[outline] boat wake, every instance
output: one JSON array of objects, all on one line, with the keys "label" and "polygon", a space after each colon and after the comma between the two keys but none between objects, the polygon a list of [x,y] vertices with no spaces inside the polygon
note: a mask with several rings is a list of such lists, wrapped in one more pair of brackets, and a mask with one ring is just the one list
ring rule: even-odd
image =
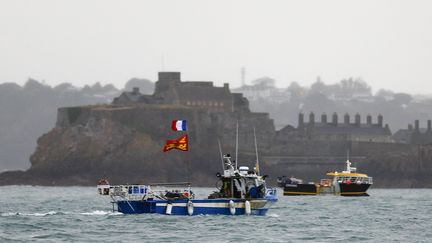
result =
[{"label": "boat wake", "polygon": [[90,216],[95,215],[99,216],[104,215],[110,215],[108,216],[115,215],[123,215],[123,213],[118,212],[106,211],[98,210],[94,210],[96,211],[88,212],[80,213],[81,215],[85,215]]},{"label": "boat wake", "polygon": [[65,213],[58,212],[54,211],[50,211],[46,213],[28,213],[12,212],[8,212],[2,213],[0,214],[2,217],[17,216],[30,216],[41,217],[55,215],[64,215]]},{"label": "boat wake", "polygon": [[118,212],[107,211],[95,210],[96,211],[79,213],[67,212],[61,212],[51,211],[44,213],[32,213],[12,212],[6,212],[0,213],[0,216],[3,217],[24,216],[41,217],[57,215],[64,215],[77,214],[91,216],[95,215],[97,216],[106,215],[110,216],[115,215],[123,215],[122,213]]}]

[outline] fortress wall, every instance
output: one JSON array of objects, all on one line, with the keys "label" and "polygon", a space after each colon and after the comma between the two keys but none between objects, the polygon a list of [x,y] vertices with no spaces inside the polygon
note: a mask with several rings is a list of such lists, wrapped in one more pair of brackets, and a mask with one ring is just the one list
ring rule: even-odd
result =
[{"label": "fortress wall", "polygon": [[257,114],[251,113],[238,114],[229,112],[212,112],[207,110],[167,105],[136,105],[132,107],[100,106],[74,107],[60,108],[58,112],[57,127],[67,127],[80,126],[87,127],[91,124],[103,123],[103,120],[110,120],[137,132],[150,135],[155,140],[164,143],[166,139],[174,139],[181,136],[183,132],[176,132],[171,130],[171,122],[175,119],[183,119],[187,120],[188,126],[188,131],[191,145],[197,144],[204,145],[216,145],[219,138],[225,147],[231,148],[235,147],[236,127],[238,121],[239,127],[239,141],[246,150],[253,150],[254,146],[253,127],[255,127],[258,141],[261,149],[269,148],[274,134],[274,127],[273,120],[268,118],[268,114],[262,113]]}]

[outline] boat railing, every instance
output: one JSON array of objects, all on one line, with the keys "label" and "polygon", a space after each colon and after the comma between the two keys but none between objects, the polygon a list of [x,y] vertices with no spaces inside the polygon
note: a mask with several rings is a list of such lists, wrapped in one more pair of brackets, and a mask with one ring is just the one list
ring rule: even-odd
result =
[{"label": "boat railing", "polygon": [[348,180],[350,183],[365,184],[373,184],[373,180],[372,177],[336,177],[336,181],[339,183],[347,183]]},{"label": "boat railing", "polygon": [[[153,186],[147,185],[118,185],[110,186],[109,194],[113,199],[118,198],[118,199],[137,200],[145,200],[151,198],[164,200],[172,198],[183,199],[190,199],[194,198],[194,195],[190,188],[189,183],[178,184],[170,183],[152,183]],[[178,187],[181,185],[187,185],[187,187]]]}]

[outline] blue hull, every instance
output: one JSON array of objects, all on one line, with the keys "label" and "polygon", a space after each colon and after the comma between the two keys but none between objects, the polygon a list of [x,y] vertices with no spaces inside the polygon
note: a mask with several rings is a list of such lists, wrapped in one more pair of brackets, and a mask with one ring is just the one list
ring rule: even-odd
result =
[{"label": "blue hull", "polygon": [[[170,201],[164,200],[152,200],[148,201],[117,201],[117,207],[119,212],[126,214],[139,214],[148,213],[167,214],[167,203],[172,205],[171,215],[189,215],[187,207],[188,200],[174,200]],[[206,199],[202,200],[190,200],[193,204],[193,215],[213,215],[217,214],[222,215],[232,215],[229,205],[230,199]],[[268,204],[266,200],[261,200],[260,202],[265,204],[264,206],[257,208],[251,208],[251,215],[265,215],[268,210]],[[235,211],[234,215],[245,215],[244,200],[231,200],[237,205]]]}]

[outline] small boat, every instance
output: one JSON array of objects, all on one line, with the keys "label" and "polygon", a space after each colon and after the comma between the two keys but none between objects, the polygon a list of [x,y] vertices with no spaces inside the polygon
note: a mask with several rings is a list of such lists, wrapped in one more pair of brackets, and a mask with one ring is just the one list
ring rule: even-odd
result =
[{"label": "small boat", "polygon": [[105,178],[98,180],[98,185],[97,187],[99,194],[104,195],[109,195],[109,191],[110,187],[108,180]]},{"label": "small boat", "polygon": [[[99,194],[103,195],[107,195],[111,196],[114,212],[116,204],[117,211],[126,214],[132,214],[153,213],[169,215],[198,215],[202,214],[207,215],[217,214],[226,215],[265,215],[272,204],[277,201],[277,193],[276,188],[267,188],[265,180],[266,176],[262,176],[257,173],[256,169],[251,170],[246,166],[237,167],[231,160],[230,154],[223,156],[224,171],[223,174],[217,173],[218,180],[217,189],[206,198],[200,199],[196,199],[194,193],[191,189],[189,183],[164,183],[144,185],[107,185],[104,181],[98,187]],[[109,188],[107,193],[106,188]],[[178,187],[174,189],[171,187]]]},{"label": "small boat", "polygon": [[316,195],[317,193],[317,189],[315,183],[312,182],[308,183],[303,183],[303,180],[292,177],[289,178],[285,176],[278,178],[278,184],[279,186],[284,188],[284,195]]},{"label": "small boat", "polygon": [[369,196],[367,193],[368,188],[373,184],[373,179],[366,174],[361,173],[357,173],[356,168],[351,166],[351,162],[347,159],[346,164],[346,170],[341,172],[330,172],[326,174],[330,178],[323,179],[318,183],[305,183],[301,180],[293,177],[289,178],[285,176],[278,178],[278,185],[284,188],[284,195],[321,195],[325,194],[345,196]]}]

